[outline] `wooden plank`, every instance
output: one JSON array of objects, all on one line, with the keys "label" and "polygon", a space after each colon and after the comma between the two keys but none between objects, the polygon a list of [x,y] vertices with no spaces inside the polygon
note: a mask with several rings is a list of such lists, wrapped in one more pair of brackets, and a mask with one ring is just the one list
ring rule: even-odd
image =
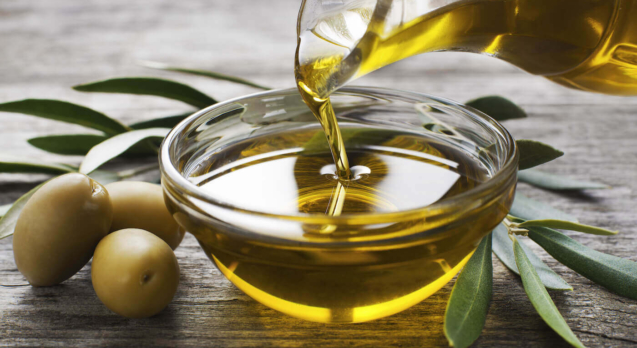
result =
[{"label": "wooden plank", "polygon": [[[87,105],[127,122],[190,110],[186,105],[151,97],[80,94],[69,89],[71,85],[114,76],[161,76],[186,82],[220,99],[251,93],[252,89],[207,79],[153,71],[134,65],[137,60],[152,60],[215,70],[248,78],[276,87],[292,87],[296,13],[300,2],[289,0],[257,1],[196,0],[177,2],[166,0],[57,0],[3,0],[0,4],[0,35],[3,39],[0,62],[0,102],[30,97],[63,99]],[[324,325],[293,319],[257,303],[235,288],[215,269],[190,235],[176,251],[182,271],[181,286],[175,299],[168,309],[152,319],[128,320],[112,314],[97,300],[90,283],[90,265],[64,284],[49,288],[0,288],[0,346],[114,346],[317,347],[368,346],[447,347],[442,330],[442,319],[451,284],[411,309],[388,318],[356,325]],[[610,97],[568,90],[493,59],[469,54],[439,53],[408,59],[361,79],[357,84],[374,85],[426,92],[461,101],[486,94],[502,94],[525,106],[531,118],[506,123],[516,137],[545,141],[567,152],[565,157],[544,167],[548,171],[612,185],[613,189],[579,194],[556,194],[520,185],[525,194],[571,213],[583,222],[621,231],[616,237],[578,235],[574,237],[592,248],[636,261],[637,235],[637,175],[637,98]],[[610,293],[550,259],[539,248],[531,246],[576,289],[572,292],[550,294],[579,338],[589,347],[627,347],[637,345],[637,302]],[[494,297],[484,333],[475,346],[509,346],[552,347],[567,346],[539,318],[526,298],[519,279],[494,259]],[[45,160],[78,163],[80,158],[50,155],[29,147],[24,141],[31,137],[54,133],[82,132],[82,128],[13,114],[0,114],[0,147],[3,152]],[[11,202],[46,177],[38,175],[1,175],[0,180],[0,205]],[[9,284],[24,281],[14,265],[10,238],[0,241],[0,283]]]}]

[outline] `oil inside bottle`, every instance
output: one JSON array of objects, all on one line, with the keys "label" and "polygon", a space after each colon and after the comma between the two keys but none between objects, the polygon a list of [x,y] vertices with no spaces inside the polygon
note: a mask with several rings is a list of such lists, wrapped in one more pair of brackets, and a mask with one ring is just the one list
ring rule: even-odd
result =
[{"label": "oil inside bottle", "polygon": [[429,8],[429,2],[412,0],[351,1],[337,10],[327,12],[314,19],[312,27],[302,28],[302,21],[307,0],[303,1],[297,29],[298,37],[295,65],[297,86],[303,98],[323,126],[340,176],[345,180],[349,174],[347,154],[339,132],[337,120],[329,101],[330,94],[350,80],[410,56],[427,52],[456,50],[490,55],[509,62],[531,73],[544,76],[558,83],[577,89],[620,95],[637,95],[637,89],[637,9],[637,2],[633,0],[594,0],[590,1],[570,0],[458,0],[417,15],[419,7]]},{"label": "oil inside bottle", "polygon": [[[572,88],[617,95],[637,95],[637,20],[637,3],[633,0],[592,0],[588,1],[570,0],[461,0],[440,2],[441,6],[435,7],[436,2],[413,0],[379,0],[375,1],[346,1],[347,5],[325,13],[309,22],[312,26],[304,28],[299,20],[296,71],[300,89],[323,98],[352,79],[416,54],[439,51],[458,51],[485,54],[504,60],[533,74],[540,75]],[[302,5],[301,14],[306,4],[307,0]]]}]

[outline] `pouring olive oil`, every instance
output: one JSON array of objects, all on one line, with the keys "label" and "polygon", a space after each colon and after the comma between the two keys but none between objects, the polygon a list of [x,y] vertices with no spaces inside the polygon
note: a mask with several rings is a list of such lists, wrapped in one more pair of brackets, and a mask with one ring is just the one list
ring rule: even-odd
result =
[{"label": "pouring olive oil", "polygon": [[[229,208],[213,207],[208,213],[214,216],[207,228],[199,224],[188,227],[227,278],[252,297],[273,308],[304,319],[325,322],[359,322],[390,315],[411,306],[435,292],[460,270],[480,241],[505,216],[513,196],[515,173],[511,174],[497,199],[477,199],[459,206],[444,205],[445,200],[462,195],[491,179],[494,172],[479,154],[480,147],[473,143],[474,152],[417,125],[418,131],[366,126],[343,117],[340,129],[330,97],[334,91],[351,80],[399,60],[421,53],[440,51],[461,51],[485,54],[504,60],[529,72],[576,89],[620,95],[637,95],[637,20],[637,0],[304,0],[300,9],[295,69],[298,91],[323,128],[288,126],[221,146],[191,166],[187,178]],[[251,240],[254,233],[278,237],[293,243],[283,243]],[[248,229],[251,233],[227,233],[228,225]],[[423,209],[437,201],[436,211]],[[379,217],[391,216],[391,220],[378,222]],[[257,217],[245,216],[245,212],[256,212]],[[359,107],[360,114],[374,111]],[[462,216],[475,213],[471,220]]]},{"label": "pouring olive oil", "polygon": [[413,0],[345,0],[334,1],[304,0],[301,7],[297,30],[296,78],[301,93],[320,99],[327,99],[330,93],[352,79],[416,54],[439,51],[456,51],[486,54],[508,62],[536,75],[540,75],[572,88],[617,95],[637,95],[637,1],[633,0]]},{"label": "pouring olive oil", "polygon": [[300,10],[297,30],[298,36],[295,70],[298,88],[303,98],[323,126],[340,176],[345,180],[349,175],[348,160],[336,119],[329,100],[329,95],[350,80],[405,58],[421,53],[439,51],[462,51],[487,54],[509,62],[533,74],[541,75],[568,87],[597,92],[622,95],[637,95],[637,20],[637,0],[458,0],[452,1],[414,0],[352,0],[338,1],[304,0]]},{"label": "pouring olive oil", "polygon": [[[351,323],[372,320],[402,311],[436,292],[454,276],[468,260],[477,244],[504,216],[511,201],[514,182],[494,199],[483,198],[459,206],[446,206],[427,212],[420,210],[431,204],[461,195],[490,179],[493,172],[471,153],[439,137],[423,132],[364,127],[344,121],[342,125],[343,143],[349,152],[351,166],[347,180],[339,176],[321,127],[293,126],[225,146],[212,144],[207,146],[214,155],[201,154],[196,162],[186,165],[188,180],[232,210],[202,204],[198,209],[212,215],[215,219],[187,226],[224,275],[246,294],[268,306],[287,314],[310,321]],[[254,238],[263,234],[292,242],[274,243]],[[239,227],[249,229],[251,233],[235,233]],[[254,216],[243,211],[256,212]]]}]

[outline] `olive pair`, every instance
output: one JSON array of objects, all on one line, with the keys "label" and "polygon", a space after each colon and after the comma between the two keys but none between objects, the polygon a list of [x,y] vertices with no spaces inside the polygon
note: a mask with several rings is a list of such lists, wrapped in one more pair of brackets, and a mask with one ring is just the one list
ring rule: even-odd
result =
[{"label": "olive pair", "polygon": [[71,173],[52,179],[44,185],[32,196],[24,207],[17,221],[13,239],[14,256],[18,269],[33,286],[48,286],[61,283],[75,274],[95,255],[92,267],[93,285],[98,296],[107,307],[117,313],[129,317],[145,317],[157,313],[169,303],[176,291],[179,278],[179,268],[172,249],[176,248],[183,238],[184,233],[172,218],[164,203],[161,186],[140,182],[119,182],[110,184],[105,187],[83,174]]}]

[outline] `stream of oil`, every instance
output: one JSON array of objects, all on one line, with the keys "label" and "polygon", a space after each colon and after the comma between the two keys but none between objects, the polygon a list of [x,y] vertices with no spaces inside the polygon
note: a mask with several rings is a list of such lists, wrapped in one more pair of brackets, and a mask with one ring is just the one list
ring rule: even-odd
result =
[{"label": "stream of oil", "polygon": [[[348,158],[329,97],[334,90],[355,78],[402,59],[425,52],[452,50],[487,54],[509,62],[531,73],[544,76],[556,82],[570,87],[597,92],[621,95],[637,95],[637,0],[458,0],[415,18],[409,12],[409,4],[416,5],[416,0],[380,0],[375,1],[351,1],[350,5],[316,18],[312,27],[303,30],[299,21],[295,71],[298,88],[303,98],[323,126],[340,177],[346,181],[350,176]],[[393,11],[401,11],[399,24],[392,26],[387,22]],[[302,14],[306,2],[301,7]]]}]

